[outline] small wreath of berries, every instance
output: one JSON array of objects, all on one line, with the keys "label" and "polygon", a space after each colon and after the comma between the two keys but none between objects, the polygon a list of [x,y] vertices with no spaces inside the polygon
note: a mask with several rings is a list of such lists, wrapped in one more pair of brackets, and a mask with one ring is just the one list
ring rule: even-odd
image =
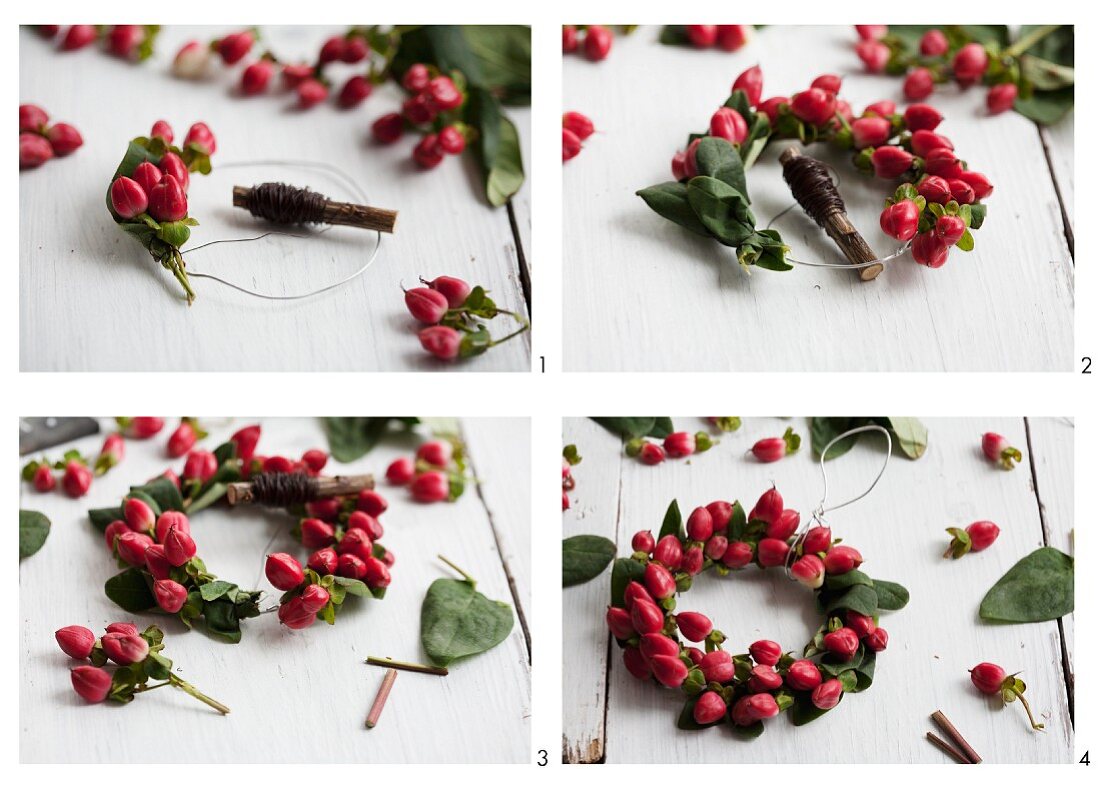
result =
[{"label": "small wreath of berries", "polygon": [[[830,528],[815,515],[813,527],[799,533],[800,513],[785,508],[781,494],[774,487],[764,493],[747,516],[739,502],[716,502],[692,510],[685,527],[677,501],[670,503],[657,539],[650,531],[639,531],[632,539],[633,556],[618,558],[613,566],[611,603],[606,622],[623,652],[623,660],[631,675],[683,691],[687,698],[677,724],[681,729],[696,730],[728,721],[743,736],[755,737],[763,733],[763,722],[789,708],[794,725],[809,723],[837,705],[846,692],[861,692],[871,685],[878,653],[887,647],[888,633],[877,624],[881,611],[902,609],[908,601],[908,591],[896,583],[874,580],[858,568],[864,561],[859,551],[833,538]],[[721,577],[752,564],[762,568],[787,568],[790,576],[815,591],[824,622],[797,659],[770,639],[757,641],[743,654],[732,655],[721,647],[727,638],[704,613],[676,611],[676,594],[689,590],[695,577],[712,568]]]},{"label": "small wreath of berries", "polygon": [[263,592],[246,590],[209,572],[190,533],[189,516],[226,498],[231,484],[246,481],[276,489],[283,510],[296,519],[291,531],[311,553],[305,566],[286,552],[268,555],[265,570],[268,580],[283,592],[277,609],[280,622],[294,630],[307,627],[319,619],[332,624],[347,595],[382,599],[389,585],[394,556],[379,542],[384,530],[378,518],[387,508],[386,500],[370,487],[353,495],[318,498],[294,497],[293,492],[309,492],[328,459],[321,451],[310,451],[297,463],[281,456],[255,456],[261,426],[248,426],[212,452],[198,449],[189,452],[181,477],[170,470],[144,484],[132,487],[120,506],[88,510],[91,523],[104,533],[108,548],[124,570],[105,582],[105,595],[129,613],[140,613],[158,607],[164,612],[177,615],[188,628],[200,621],[209,634],[234,643],[241,641],[240,621],[263,614],[260,604]]}]

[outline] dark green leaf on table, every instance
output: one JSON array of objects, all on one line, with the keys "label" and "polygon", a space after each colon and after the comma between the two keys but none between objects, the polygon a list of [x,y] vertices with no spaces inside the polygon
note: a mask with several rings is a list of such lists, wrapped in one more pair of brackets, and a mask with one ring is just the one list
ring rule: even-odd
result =
[{"label": "dark green leaf on table", "polygon": [[601,574],[615,557],[616,549],[614,542],[601,536],[589,535],[579,535],[562,540],[562,580],[564,588],[586,582]]},{"label": "dark green leaf on table", "polygon": [[650,208],[661,216],[699,235],[710,237],[710,233],[696,215],[688,200],[686,184],[675,181],[662,183],[640,190],[636,194],[643,199]]},{"label": "dark green leaf on table", "polygon": [[666,510],[658,536],[658,540],[669,535],[683,537],[684,533],[684,527],[683,518],[677,502],[674,498]]},{"label": "dark green leaf on table", "polygon": [[110,578],[105,583],[104,590],[108,598],[126,611],[133,613],[143,612],[155,607],[157,603],[144,572],[137,568],[130,568]]},{"label": "dark green leaf on table", "polygon": [[41,549],[49,535],[51,522],[43,513],[35,511],[19,509],[19,555],[20,559],[31,556]]},{"label": "dark green leaf on table", "polygon": [[419,422],[416,417],[324,417],[323,423],[330,450],[335,460],[344,463],[352,462],[361,458],[374,448],[379,441],[390,432],[404,431]]},{"label": "dark green leaf on table", "polygon": [[979,616],[986,621],[1010,623],[1041,622],[1056,619],[1074,611],[1074,558],[1052,547],[1043,547],[1024,557],[996,582],[981,602]]},{"label": "dark green leaf on table", "polygon": [[645,566],[638,561],[628,557],[623,557],[615,560],[612,567],[611,582],[611,601],[613,606],[624,607],[624,593],[627,586],[631,581],[643,581]]},{"label": "dark green leaf on table", "polygon": [[901,585],[894,582],[875,579],[874,584],[874,590],[877,596],[879,609],[888,611],[899,610],[905,607],[909,601],[910,596],[908,590]]},{"label": "dark green leaf on table", "polygon": [[462,579],[440,578],[431,584],[421,607],[421,643],[426,653],[437,666],[444,667],[459,659],[482,653],[501,643],[512,630],[514,619],[511,606],[504,602],[491,600],[475,589],[475,583],[468,578]]}]

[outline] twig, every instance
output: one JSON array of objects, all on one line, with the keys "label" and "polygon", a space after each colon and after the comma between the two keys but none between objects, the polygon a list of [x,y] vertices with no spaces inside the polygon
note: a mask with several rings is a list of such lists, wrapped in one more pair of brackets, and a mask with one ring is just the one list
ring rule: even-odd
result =
[{"label": "twig", "polygon": [[376,725],[384,707],[397,675],[397,670],[391,668],[387,670],[367,717],[365,724],[367,728],[372,728]]},{"label": "twig", "polygon": [[931,716],[932,720],[947,733],[971,763],[978,764],[982,762],[982,758],[977,753],[963,737],[942,711],[937,710]]},{"label": "twig", "polygon": [[926,733],[929,742],[930,741],[958,763],[963,764],[972,764],[964,755],[930,731]]},{"label": "twig", "polygon": [[364,662],[370,665],[398,669],[441,676],[446,676],[450,672],[445,668],[409,662],[396,661],[391,659],[369,656]]}]

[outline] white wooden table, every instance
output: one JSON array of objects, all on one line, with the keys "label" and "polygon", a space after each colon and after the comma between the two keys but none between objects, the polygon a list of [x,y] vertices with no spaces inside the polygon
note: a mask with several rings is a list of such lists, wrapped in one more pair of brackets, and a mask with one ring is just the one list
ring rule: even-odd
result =
[{"label": "white wooden table", "polygon": [[[573,762],[937,763],[947,759],[924,738],[931,712],[941,708],[987,762],[1065,762],[1075,757],[1068,685],[1072,685],[1073,615],[1060,622],[999,626],[980,623],[976,612],[983,594],[1016,560],[1045,544],[1070,552],[1073,523],[1073,427],[1065,419],[925,419],[931,435],[926,456],[914,462],[895,454],[877,488],[866,499],[829,515],[834,535],[859,548],[873,577],[897,581],[910,589],[911,601],[903,611],[884,613],[881,624],[891,635],[870,689],[849,696],[823,719],[796,729],[784,715],[766,724],[764,736],[747,743],[719,729],[688,733],[675,727],[683,695],[634,678],[623,667],[620,648],[610,643],[603,616],[609,601],[609,571],[585,585],[564,589],[563,760]],[[742,428],[705,454],[651,468],[625,456],[618,439],[588,419],[565,420],[563,442],[576,443],[583,460],[574,470],[573,507],[564,513],[564,535],[597,534],[616,541],[620,556],[629,555],[631,535],[642,528],[657,531],[670,500],[678,498],[682,513],[714,500],[739,498],[748,510],[774,481],[788,506],[808,515],[821,497],[821,477],[809,451],[807,419],[746,418]],[[786,649],[799,651],[820,624],[810,594],[779,574],[750,570],[721,579],[710,573],[679,599],[678,610],[706,612],[726,634],[733,653],[764,637],[778,641]],[[984,660],[1023,674],[1029,700],[1047,732],[1033,733],[1019,704],[1003,710],[973,689],[966,670]],[[883,443],[871,435],[846,455],[828,463],[832,503],[854,496],[872,480],[881,463]],[[994,547],[954,562],[941,559],[949,538],[943,529],[982,519],[994,520],[1003,530]],[[755,440],[780,433],[790,423],[808,442],[798,454],[769,466],[744,455]],[[990,429],[1004,434],[1025,452],[1025,463],[1010,472],[1000,471],[980,455],[980,435]],[[678,430],[702,429],[700,418],[674,418]]]},{"label": "white wooden table", "polygon": [[[331,101],[305,112],[295,110],[293,93],[243,98],[236,94],[243,63],[229,71],[217,59],[206,82],[194,83],[172,78],[168,67],[179,46],[188,39],[210,40],[233,29],[168,27],[162,30],[153,59],[141,65],[128,65],[93,48],[61,54],[27,28],[20,31],[20,101],[41,104],[54,118],[76,124],[86,144],[73,155],[20,175],[20,362],[22,370],[529,370],[529,333],[461,365],[443,365],[421,349],[399,288],[416,286],[418,276],[456,275],[486,287],[501,306],[528,315],[520,269],[533,257],[514,234],[507,209],[487,205],[472,154],[421,173],[411,161],[412,137],[388,148],[371,143],[369,125],[377,116],[399,109],[402,94],[391,82],[353,110],[340,110]],[[188,310],[176,281],[136,241],[117,230],[103,202],[108,183],[131,138],[146,134],[156,119],[167,118],[181,139],[193,121],[206,120],[218,138],[212,176],[191,178],[190,211],[202,224],[194,229],[189,247],[216,239],[250,237],[268,229],[231,204],[231,186],[280,179],[321,191],[336,199],[352,199],[348,187],[325,172],[288,166],[230,168],[229,164],[270,160],[306,160],[335,166],[359,185],[373,204],[400,211],[396,234],[386,239],[369,271],[349,284],[303,301],[260,301],[207,280],[192,281],[199,298]],[[217,274],[258,291],[279,294],[305,293],[354,272],[374,245],[374,233],[337,228],[317,239],[271,237],[259,242],[215,246],[185,257],[191,269]],[[311,60],[326,37],[344,29],[336,27],[261,28],[265,43],[283,58]],[[508,108],[520,131],[526,167],[530,173],[530,112],[525,108]],[[521,239],[530,232],[528,185],[513,202]],[[335,64],[335,91],[358,67]],[[501,318],[492,333],[502,337],[510,319]]]},{"label": "white wooden table", "polygon": [[[87,705],[71,690],[68,660],[58,649],[52,632],[67,624],[83,624],[98,632],[110,621],[135,619],[107,600],[102,583],[117,570],[84,511],[117,503],[130,485],[164,471],[166,433],[149,442],[129,442],[124,463],[96,482],[88,496],[74,501],[59,493],[42,495],[23,483],[21,507],[44,511],[54,523],[45,547],[20,565],[20,757],[23,762],[178,762],[183,754],[202,762],[521,762],[529,758],[530,648],[524,620],[530,599],[529,421],[525,419],[463,420],[462,430],[479,483],[453,504],[427,506],[414,503],[398,488],[379,486],[391,507],[383,517],[386,545],[396,554],[392,585],[383,601],[351,601],[335,623],[291,632],[269,614],[242,622],[243,638],[238,646],[217,642],[199,631],[188,633],[174,616],[136,616],[139,626],[155,622],[166,631],[166,651],[183,677],[233,710],[224,718],[181,692],[166,688],[125,705]],[[488,652],[454,664],[446,678],[401,671],[377,728],[367,731],[363,724],[385,670],[362,663],[369,654],[426,662],[419,643],[419,610],[429,583],[451,572],[435,558],[441,553],[474,575],[483,594],[512,604],[517,623],[505,642]],[[200,554],[217,575],[277,597],[262,570],[265,553],[284,551],[303,557],[303,550],[289,534],[290,520],[282,514],[214,509],[197,514],[191,523]],[[295,454],[326,444],[317,420],[266,419],[259,452]],[[380,477],[391,460],[416,448],[413,439],[386,442],[356,464],[331,464],[332,471],[369,471]],[[214,420],[209,444],[211,448],[247,421]],[[84,452],[96,452],[102,437],[91,437],[75,445]],[[133,738],[134,732],[172,732],[171,738]]]},{"label": "white wooden table", "polygon": [[[740,72],[758,62],[764,71],[764,97],[794,94],[822,72],[845,75],[842,95],[858,112],[875,100],[889,98],[904,106],[900,78],[866,75],[853,50],[855,34],[851,27],[767,27],[737,54],[658,45],[658,28],[645,26],[629,36],[617,36],[610,58],[595,65],[579,57],[564,58],[563,109],[590,114],[598,131],[578,157],[565,164],[563,178],[563,298],[570,314],[562,339],[566,370],[995,371],[1068,370],[1074,363],[1072,229],[1063,225],[1063,208],[1073,218],[1073,117],[1045,132],[1017,113],[985,117],[983,92],[941,88],[930,101],[947,116],[940,128],[972,168],[986,173],[995,184],[986,224],[975,235],[977,248],[969,254],[956,251],[940,271],[914,264],[907,253],[873,282],[863,283],[851,272],[800,266],[789,272],[741,272],[730,249],[693,234],[654,214],[634,192],[670,178],[669,162],[690,133],[704,130]],[[892,182],[861,176],[842,155],[816,144],[809,152],[837,167],[850,217],[880,255],[897,248],[878,228],[878,217]],[[793,201],[777,163],[782,144],[772,144],[748,174],[753,210],[761,227]],[[776,224],[796,259],[844,262],[821,230],[797,208]]]}]

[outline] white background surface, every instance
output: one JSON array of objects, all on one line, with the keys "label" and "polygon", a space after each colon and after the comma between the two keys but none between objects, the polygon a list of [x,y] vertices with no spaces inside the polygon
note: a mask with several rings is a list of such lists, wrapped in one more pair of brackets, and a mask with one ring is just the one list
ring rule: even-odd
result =
[{"label": "white background surface", "polygon": [[[835,536],[860,549],[869,575],[902,583],[911,592],[911,602],[901,611],[884,613],[880,623],[891,636],[868,691],[848,695],[828,716],[796,729],[784,715],[766,723],[764,735],[753,741],[738,740],[723,727],[695,733],[676,729],[683,694],[635,679],[623,667],[620,649],[610,639],[603,617],[609,600],[609,573],[563,592],[564,688],[563,698],[564,760],[584,762],[776,762],[937,763],[950,761],[924,738],[931,712],[941,708],[986,762],[1069,762],[1073,738],[1058,622],[999,626],[981,623],[976,610],[987,589],[1019,559],[1045,543],[1072,554],[1073,426],[1064,419],[926,419],[930,434],[928,452],[916,462],[895,454],[880,484],[866,499],[828,515]],[[807,516],[821,498],[821,475],[809,449],[808,421],[746,417],[743,427],[706,453],[648,468],[623,454],[619,439],[586,418],[565,420],[563,443],[576,443],[583,460],[574,470],[573,507],[564,513],[564,535],[600,534],[617,542],[620,556],[629,555],[632,534],[645,528],[657,533],[669,502],[677,497],[685,519],[694,507],[719,499],[740,499],[747,511],[774,482],[788,506]],[[750,569],[721,579],[709,573],[678,599],[678,610],[706,613],[727,636],[730,652],[742,652],[757,639],[772,639],[798,655],[821,622],[807,591],[781,574]],[[1033,732],[1019,703],[1005,710],[973,689],[966,670],[984,660],[1022,674],[1036,717],[1047,725],[1044,733]],[[828,463],[831,503],[839,503],[864,490],[881,466],[884,442],[871,433],[847,454]],[[954,562],[941,557],[950,539],[943,529],[989,518],[1003,529],[994,546]],[[744,454],[756,440],[782,432],[791,423],[806,441],[799,453],[774,464],[761,464]],[[980,454],[980,435],[989,429],[1001,432],[1025,453],[1024,464],[1009,472],[999,470]],[[694,431],[705,427],[700,418],[673,418],[677,429]],[[1070,666],[1073,654],[1073,615],[1064,619]]]},{"label": "white background surface", "polygon": [[[986,117],[983,91],[941,86],[929,101],[946,116],[937,131],[949,137],[971,168],[986,173],[995,185],[986,222],[975,234],[976,249],[969,254],[954,250],[945,267],[934,271],[914,263],[907,253],[871,283],[861,283],[855,273],[798,266],[790,272],[755,271],[746,277],[729,248],[686,231],[652,212],[634,192],[671,178],[668,163],[690,133],[704,130],[740,72],[758,62],[764,72],[764,97],[794,94],[823,72],[845,75],[841,95],[858,113],[871,102],[888,97],[904,107],[900,78],[865,75],[853,48],[857,37],[851,27],[777,27],[766,28],[738,53],[659,45],[656,26],[617,36],[609,59],[595,65],[576,55],[564,59],[563,109],[588,113],[598,130],[578,157],[565,164],[563,178],[564,275],[563,365],[566,370],[993,371],[1067,370],[1073,364],[1073,266],[1044,141],[1072,221],[1073,117],[1044,133],[1018,113]],[[897,247],[877,226],[883,199],[893,192],[893,182],[861,176],[844,155],[819,143],[808,152],[836,167],[850,218],[880,256]],[[788,140],[771,144],[747,177],[755,215],[760,227],[793,202],[777,159]],[[823,232],[797,208],[776,224],[796,259],[845,262]]]},{"label": "white background surface", "polygon": [[[388,148],[372,143],[368,126],[380,115],[398,110],[404,93],[391,83],[378,89],[356,109],[342,110],[330,101],[304,112],[295,108],[296,95],[282,92],[278,73],[265,96],[241,97],[237,93],[241,71],[251,57],[228,69],[215,57],[207,81],[197,83],[172,78],[168,65],[187,39],[209,40],[241,28],[237,25],[196,28],[168,25],[157,39],[155,56],[140,66],[128,64],[94,47],[64,54],[26,28],[18,32],[20,101],[39,104],[56,120],[73,123],[86,142],[75,154],[20,174],[20,367],[25,370],[528,370],[531,351],[527,334],[459,366],[440,363],[422,350],[414,332],[420,327],[406,312],[399,285],[412,288],[420,276],[454,275],[488,288],[500,306],[527,315],[520,275],[520,260],[507,209],[488,207],[472,153],[422,173],[412,162],[413,135]],[[178,282],[133,239],[117,229],[104,205],[105,191],[130,139],[147,133],[157,118],[169,120],[180,142],[193,121],[207,121],[218,141],[211,176],[192,175],[189,210],[199,223],[186,247],[217,239],[251,237],[271,228],[231,204],[232,185],[283,179],[355,203],[347,188],[325,173],[291,166],[219,169],[222,164],[271,160],[306,160],[335,166],[360,185],[372,204],[400,211],[396,234],[385,238],[372,268],[348,285],[309,299],[281,303],[252,298],[208,280],[192,280],[198,298],[188,310]],[[195,270],[217,274],[254,290],[276,294],[306,293],[356,271],[375,242],[374,233],[339,228],[319,240],[276,237],[253,243],[216,246],[184,257]],[[284,60],[315,60],[321,41],[348,28],[348,24],[312,27],[261,26],[263,41],[252,50],[256,58],[268,45]],[[518,127],[526,165],[530,174],[530,109],[507,108]],[[529,239],[529,187],[526,183],[515,201],[517,228]],[[361,66],[333,65],[334,92]],[[502,316],[490,327],[495,338],[507,334],[515,325]]]},{"label": "white background surface", "polygon": [[[20,759],[27,762],[176,762],[183,756],[202,762],[523,762],[529,754],[530,654],[523,621],[530,603],[529,421],[525,419],[470,419],[461,424],[477,480],[455,504],[420,505],[384,481],[378,487],[391,506],[381,519],[387,530],[382,542],[396,555],[392,584],[382,601],[348,599],[333,626],[320,623],[299,632],[280,626],[274,612],[242,622],[243,639],[237,646],[215,641],[199,630],[189,633],[174,615],[127,615],[105,597],[102,583],[118,570],[86,515],[87,508],[115,506],[130,487],[162,472],[170,463],[163,452],[169,428],[153,440],[128,442],[125,462],[95,482],[87,497],[75,501],[60,493],[40,494],[24,484],[20,506],[45,512],[53,523],[50,536],[40,552],[20,564]],[[451,574],[435,555],[443,554],[474,576],[485,596],[510,603],[517,617],[512,633],[496,649],[454,664],[447,678],[400,671],[378,726],[368,732],[363,724],[385,670],[362,663],[369,654],[427,663],[419,642],[419,607],[431,580]],[[233,710],[225,718],[178,690],[167,688],[141,695],[127,706],[85,704],[70,687],[69,668],[77,664],[59,651],[52,632],[68,624],[86,625],[99,635],[106,623],[133,620],[141,627],[156,622],[166,633],[165,652],[181,676]],[[268,605],[278,597],[262,572],[266,553],[285,551],[304,560],[308,553],[288,534],[293,520],[279,511],[211,509],[197,514],[191,523],[200,554],[214,574],[265,593]],[[319,421],[266,419],[258,453],[297,456],[309,448],[327,448]],[[415,451],[414,438],[387,442],[353,465],[330,464],[325,471],[370,472],[380,478],[392,458]],[[211,449],[249,421],[212,419],[207,444]],[[103,437],[89,437],[75,446],[94,455]],[[153,731],[171,737],[135,737]]]}]

